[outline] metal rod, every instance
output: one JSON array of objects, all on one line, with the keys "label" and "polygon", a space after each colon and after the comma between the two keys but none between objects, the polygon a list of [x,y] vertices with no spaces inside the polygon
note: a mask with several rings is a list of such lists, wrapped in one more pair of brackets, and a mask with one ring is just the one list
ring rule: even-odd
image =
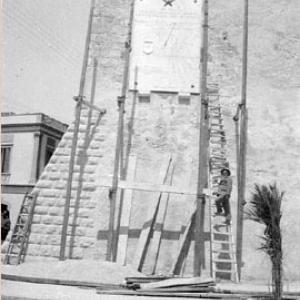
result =
[{"label": "metal rod", "polygon": [[248,49],[248,0],[244,0],[244,11],[243,34],[243,46],[242,69],[242,78],[241,101],[241,112],[240,135],[240,143],[239,147],[240,153],[239,157],[240,179],[240,186],[238,196],[237,226],[236,243],[236,248],[237,262],[239,281],[241,278],[242,256],[243,232],[243,207],[245,203],[245,196],[246,174],[246,161],[247,139],[247,111],[246,104],[247,100],[246,96],[247,88],[247,71]]},{"label": "metal rod", "polygon": [[82,106],[82,101],[84,90],[86,78],[86,73],[88,62],[89,49],[91,32],[92,25],[92,21],[93,13],[96,1],[92,0],[90,9],[89,22],[87,32],[83,61],[81,75],[78,99],[76,106],[75,113],[75,119],[73,135],[69,165],[68,174],[67,186],[66,191],[66,198],[64,210],[64,215],[62,229],[61,237],[60,250],[59,260],[65,260],[65,251],[67,235],[67,230],[68,226],[70,205],[72,186],[72,182],[74,169],[75,159],[78,136]]},{"label": "metal rod", "polygon": [[108,237],[106,259],[107,261],[111,261],[113,258],[113,254],[116,253],[114,246],[114,232],[115,214],[117,193],[118,181],[118,177],[120,165],[120,158],[121,148],[123,144],[123,123],[125,107],[125,100],[128,87],[129,71],[130,60],[131,44],[132,29],[134,12],[134,0],[132,0],[131,5],[130,11],[130,15],[128,27],[129,27],[128,31],[127,40],[125,44],[125,48],[126,52],[122,86],[121,95],[118,99],[119,113],[117,135],[115,152],[114,165],[113,177],[112,182],[112,187],[109,192],[110,206],[109,224]]},{"label": "metal rod", "polygon": [[195,224],[195,236],[194,259],[194,276],[201,276],[201,266],[204,266],[204,225],[205,203],[205,196],[203,192],[207,184],[207,163],[208,159],[207,154],[208,140],[207,142],[208,134],[208,123],[207,112],[208,108],[207,97],[207,66],[208,44],[208,0],[203,0],[201,15],[202,15],[201,47],[200,60],[200,68],[201,72],[200,85],[201,109],[200,114],[200,125],[199,148],[198,184],[197,189],[197,206]]}]

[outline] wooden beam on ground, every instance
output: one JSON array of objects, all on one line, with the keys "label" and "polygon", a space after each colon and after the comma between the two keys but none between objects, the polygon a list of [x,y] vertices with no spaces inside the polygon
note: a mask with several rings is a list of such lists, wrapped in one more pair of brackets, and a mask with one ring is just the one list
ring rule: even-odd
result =
[{"label": "wooden beam on ground", "polygon": [[[117,260],[117,262],[123,265],[127,264],[126,263],[127,246],[128,240],[128,236],[130,219],[131,209],[133,190],[125,190],[124,193],[123,204],[123,208],[121,214],[120,227],[120,231],[118,243]],[[128,166],[127,177],[130,180],[134,180],[135,173],[136,169],[136,165],[137,157],[133,155],[132,154],[129,158]]]},{"label": "wooden beam on ground", "polygon": [[[150,240],[151,235],[153,231],[153,227],[156,217],[160,201],[161,194],[157,192],[154,196],[154,201],[150,203],[148,209],[147,218],[140,235],[138,243],[132,264],[137,271],[141,271],[144,263]],[[158,180],[160,182],[165,182],[172,160],[171,156],[168,159],[164,161],[160,169]]]}]

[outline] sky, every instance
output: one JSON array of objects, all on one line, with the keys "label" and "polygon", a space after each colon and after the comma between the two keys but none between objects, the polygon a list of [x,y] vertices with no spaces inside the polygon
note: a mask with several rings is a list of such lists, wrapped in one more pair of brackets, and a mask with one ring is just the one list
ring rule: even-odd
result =
[{"label": "sky", "polygon": [[2,104],[1,111],[20,113],[34,113],[41,112],[69,124],[74,118],[74,105],[73,97],[78,93],[85,38],[87,29],[90,1],[85,0],[1,0],[3,42],[2,79]]}]

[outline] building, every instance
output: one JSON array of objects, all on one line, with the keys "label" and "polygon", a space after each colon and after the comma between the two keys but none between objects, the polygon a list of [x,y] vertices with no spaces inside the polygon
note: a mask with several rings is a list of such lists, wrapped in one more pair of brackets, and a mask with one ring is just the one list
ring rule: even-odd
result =
[{"label": "building", "polygon": [[[201,1],[174,1],[173,6],[164,4],[162,0],[148,1],[136,1],[130,64],[129,91],[126,98],[124,129],[125,143],[130,146],[130,154],[137,156],[137,166],[133,181],[138,182],[157,183],[159,172],[166,161],[167,154],[172,154],[176,163],[172,184],[179,188],[192,187],[196,185],[199,150],[199,81],[200,41],[199,37]],[[95,104],[108,110],[102,121],[98,121],[97,111],[83,111],[81,116],[72,187],[66,245],[66,258],[106,260],[108,240],[108,229],[110,209],[109,189],[103,185],[102,178],[112,176],[118,121],[117,99],[121,92],[125,61],[123,52],[128,30],[130,1],[97,0],[92,22],[92,34],[89,49],[89,64],[86,76],[85,99],[92,100],[89,94],[93,73],[93,59],[98,57],[98,69],[95,92]],[[247,190],[249,194],[254,183],[262,183],[280,180],[287,191],[287,201],[283,202],[284,252],[285,277],[289,279],[300,279],[300,273],[298,265],[299,239],[299,190],[298,177],[299,145],[291,137],[297,135],[291,131],[300,126],[283,127],[283,119],[287,126],[297,118],[280,118],[280,113],[290,105],[282,105],[290,98],[295,109],[295,96],[287,97],[288,89],[283,89],[277,99],[279,84],[266,83],[263,75],[270,69],[261,58],[272,54],[274,49],[263,48],[265,35],[257,30],[258,38],[251,57],[257,61],[248,67],[253,72],[258,72],[256,80],[251,77],[249,119],[248,183]],[[42,260],[59,257],[71,147],[74,127],[70,126],[35,187],[39,194],[35,207],[26,260]],[[233,127],[231,107],[235,110],[239,98],[240,76],[241,8],[232,9],[232,3],[224,1],[213,4],[210,22],[214,25],[210,33],[209,82],[220,84],[225,113],[224,118],[225,128]],[[193,211],[195,197],[175,195],[170,199],[163,230],[161,247],[156,272],[168,274],[176,257],[179,239]],[[260,236],[265,228],[245,219],[243,242],[243,278],[269,280],[269,262],[264,253],[257,251],[261,243]],[[147,222],[157,193],[134,191],[129,223],[119,233],[128,236],[126,263],[132,264],[141,230]],[[229,161],[234,171],[235,154],[234,128],[228,132]],[[268,62],[282,62],[274,72],[268,75],[272,79],[286,64],[282,58],[274,55]],[[191,274],[193,255],[191,250],[186,263],[185,274]],[[269,11],[270,4],[262,3],[253,8],[258,13]],[[236,218],[236,196],[233,191],[232,200],[234,222]],[[205,228],[205,248],[209,249],[209,231]],[[150,265],[146,260],[143,272],[151,274]],[[206,269],[204,275],[209,273],[209,255],[206,255]],[[230,28],[228,20],[237,22],[234,29]],[[231,30],[224,40],[224,28]],[[273,31],[270,35],[277,41],[277,37]],[[281,24],[276,20],[271,25]],[[292,145],[286,147],[288,140]],[[272,135],[267,133],[272,128]]]},{"label": "building", "polygon": [[25,193],[30,193],[48,161],[54,152],[57,146],[68,126],[48,116],[41,113],[25,114],[1,113],[1,132],[1,178],[2,204],[8,205],[13,226]]}]

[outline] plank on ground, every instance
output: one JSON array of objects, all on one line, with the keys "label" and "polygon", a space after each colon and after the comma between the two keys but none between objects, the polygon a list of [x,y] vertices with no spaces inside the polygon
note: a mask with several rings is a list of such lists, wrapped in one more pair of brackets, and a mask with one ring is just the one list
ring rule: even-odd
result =
[{"label": "plank on ground", "polygon": [[180,278],[176,278],[168,279],[162,281],[149,283],[140,284],[140,288],[143,289],[147,289],[166,288],[183,286],[187,287],[188,286],[193,286],[197,285],[199,288],[200,284],[202,286],[210,286],[215,285],[215,281],[212,278],[208,277],[184,277]]}]

